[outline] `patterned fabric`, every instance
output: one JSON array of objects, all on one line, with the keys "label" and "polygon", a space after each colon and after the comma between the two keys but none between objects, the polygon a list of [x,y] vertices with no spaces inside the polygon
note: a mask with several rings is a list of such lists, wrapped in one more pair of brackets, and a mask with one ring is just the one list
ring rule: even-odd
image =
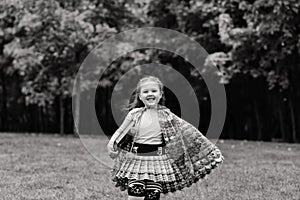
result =
[{"label": "patterned fabric", "polygon": [[160,192],[157,190],[149,190],[147,191],[146,191],[144,200],[159,200],[160,198]]},{"label": "patterned fabric", "polygon": [[[162,192],[164,193],[173,192],[190,186],[211,172],[219,164],[223,162],[224,158],[218,148],[204,136],[192,125],[174,114],[167,108],[163,106],[158,106],[158,116],[161,129],[166,145],[165,147],[166,155],[160,156],[136,156],[129,152],[122,150],[115,161],[112,172],[113,181],[117,182],[116,186],[120,186],[121,190],[125,190],[127,188],[128,178],[143,179],[146,177],[151,180],[158,181],[162,184]],[[146,108],[139,108],[135,110],[136,117],[133,119],[137,119]]]},{"label": "patterned fabric", "polygon": [[161,191],[162,191],[162,186],[160,183],[149,180],[138,180],[130,179],[128,182],[128,195],[131,196],[142,197],[146,197],[143,199],[154,200],[159,200]]},{"label": "patterned fabric", "polygon": [[147,180],[145,181],[146,185],[146,191],[156,191],[160,193],[162,191],[162,187],[161,183]]},{"label": "patterned fabric", "polygon": [[124,152],[123,150],[124,158],[122,162],[121,160],[121,165],[115,175],[118,178],[123,178],[140,180],[147,179],[152,180],[156,182],[167,182],[176,181],[174,171],[169,160],[166,155],[158,156],[140,156],[132,153]]},{"label": "patterned fabric", "polygon": [[145,185],[144,181],[140,180],[129,180],[128,189],[128,195],[130,196],[134,196],[141,197],[145,196],[146,185]]}]

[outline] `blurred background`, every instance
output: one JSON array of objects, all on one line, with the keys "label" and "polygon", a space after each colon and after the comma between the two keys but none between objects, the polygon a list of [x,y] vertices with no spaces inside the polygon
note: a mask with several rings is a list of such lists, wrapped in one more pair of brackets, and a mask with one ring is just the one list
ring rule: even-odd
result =
[{"label": "blurred background", "polygon": [[[209,54],[204,65],[216,65],[220,71],[215,75],[219,77],[219,83],[225,86],[227,98],[227,111],[225,124],[220,138],[230,139],[295,142],[300,142],[300,17],[300,2],[296,0],[153,0],[21,0],[1,0],[0,5],[0,131],[19,133],[55,133],[75,135],[72,108],[80,121],[85,121],[83,129],[88,134],[95,134],[91,124],[100,123],[107,134],[112,134],[117,127],[111,112],[111,96],[115,85],[122,75],[132,68],[144,64],[155,62],[170,66],[179,71],[190,83],[197,95],[201,114],[199,130],[205,133],[210,122],[210,98],[205,83],[190,63],[177,55],[162,50],[146,49],[131,52],[112,62],[110,66],[99,66],[97,71],[89,72],[96,76],[103,72],[103,75],[96,84],[81,80],[81,94],[72,96],[72,87],[79,67],[89,52],[106,39],[123,31],[148,26],[162,27],[178,31],[185,34],[203,46]],[[90,97],[86,94],[91,89],[97,87],[95,106],[99,121],[80,118],[81,114],[90,111],[81,109],[78,102]],[[166,90],[167,107],[180,116],[180,106],[172,91]],[[72,98],[76,98],[75,102],[72,106]]]}]

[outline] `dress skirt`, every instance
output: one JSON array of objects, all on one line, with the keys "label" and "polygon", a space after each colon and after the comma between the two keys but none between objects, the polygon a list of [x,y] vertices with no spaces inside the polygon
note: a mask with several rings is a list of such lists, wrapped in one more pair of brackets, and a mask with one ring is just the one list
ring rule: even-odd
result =
[{"label": "dress skirt", "polygon": [[120,187],[121,191],[127,190],[128,186],[128,180],[132,179],[141,180],[147,179],[152,181],[161,183],[162,187],[162,193],[174,192],[190,186],[194,183],[203,178],[214,168],[224,160],[218,149],[216,149],[208,153],[203,159],[196,158],[198,162],[194,162],[195,173],[191,174],[189,168],[179,168],[179,162],[184,162],[183,156],[179,157],[175,162],[170,160],[167,155],[162,155],[146,156],[140,155],[123,150],[121,150],[119,155],[115,161],[111,174],[114,182],[116,182],[116,187]]},{"label": "dress skirt", "polygon": [[120,159],[116,162],[115,160],[115,166],[113,167],[112,174],[114,178],[113,181],[117,182],[116,186],[120,186],[122,191],[127,189],[128,181],[129,179],[142,180],[146,179],[161,183],[168,182],[176,182],[175,172],[172,167],[171,161],[167,158],[167,155],[160,155],[146,156],[140,155],[122,150],[117,158]]}]

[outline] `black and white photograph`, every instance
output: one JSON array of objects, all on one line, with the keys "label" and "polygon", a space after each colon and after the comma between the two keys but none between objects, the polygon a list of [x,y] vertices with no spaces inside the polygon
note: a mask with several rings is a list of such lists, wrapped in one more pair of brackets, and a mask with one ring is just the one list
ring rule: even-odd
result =
[{"label": "black and white photograph", "polygon": [[300,200],[300,10],[300,1],[296,0],[0,0],[0,200],[186,200]]}]

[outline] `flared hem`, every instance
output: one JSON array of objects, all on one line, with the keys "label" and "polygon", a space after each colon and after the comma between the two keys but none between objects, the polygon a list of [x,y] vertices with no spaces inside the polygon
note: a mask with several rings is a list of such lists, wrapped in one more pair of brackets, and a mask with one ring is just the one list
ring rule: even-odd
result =
[{"label": "flared hem", "polygon": [[[157,179],[149,179],[162,184],[162,193],[165,194],[170,193],[187,188],[198,182],[200,180],[205,178],[209,174],[223,162],[224,158],[218,149],[215,149],[209,153],[207,157],[202,158],[206,160],[200,160],[197,162],[193,163],[194,171],[193,175],[190,173],[190,169],[186,168],[179,168],[177,164],[184,161],[184,157],[182,156],[177,160],[171,164],[173,171],[174,169],[175,181],[157,181]],[[113,178],[113,182],[117,182],[115,186],[120,188],[121,192],[127,190],[129,177],[123,176],[118,176],[114,175]],[[136,179],[139,180],[144,180],[142,179]]]}]

